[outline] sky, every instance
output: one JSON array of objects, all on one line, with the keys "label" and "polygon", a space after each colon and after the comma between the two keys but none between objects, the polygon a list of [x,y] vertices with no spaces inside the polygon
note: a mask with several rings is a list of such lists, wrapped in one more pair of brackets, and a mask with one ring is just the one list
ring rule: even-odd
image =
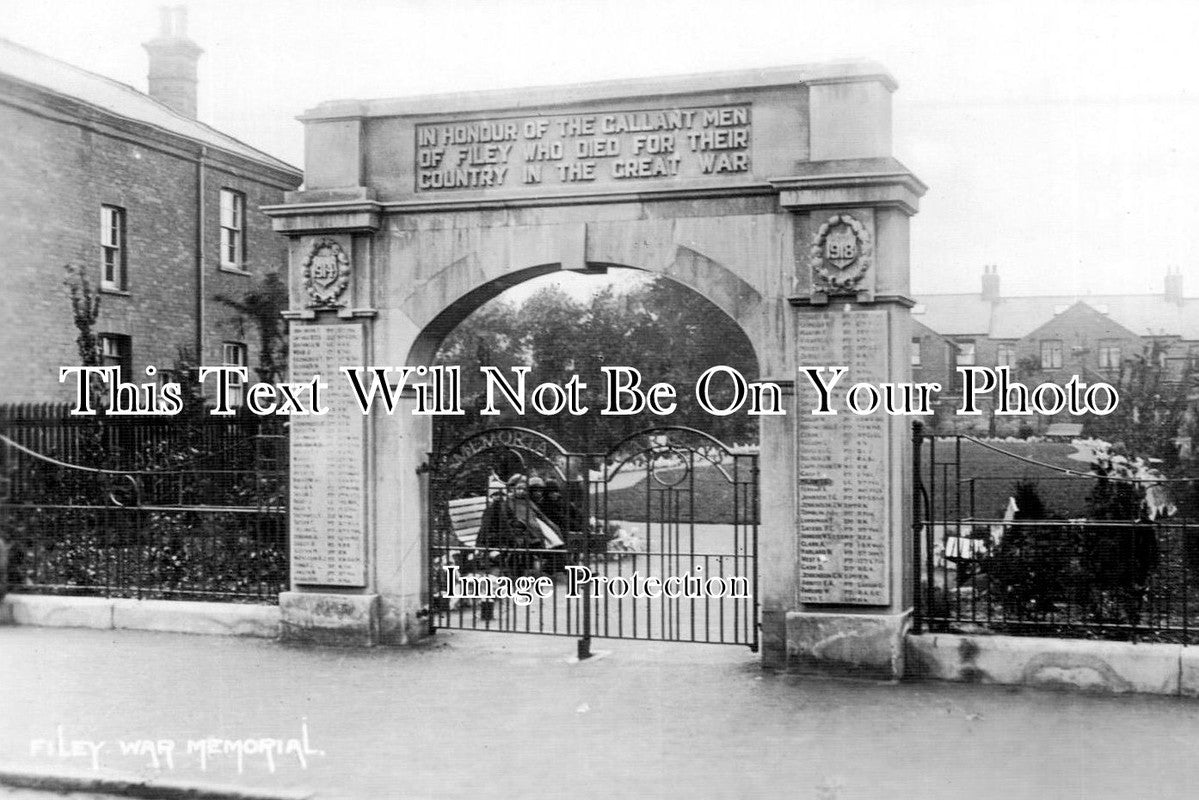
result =
[{"label": "sky", "polygon": [[[1158,0],[950,1],[804,0],[336,0],[189,0],[189,34],[201,47],[199,116],[204,122],[301,167],[304,131],[295,116],[327,99],[388,97],[799,64],[842,58],[871,58],[883,63],[900,84],[893,98],[895,155],[930,187],[911,229],[914,292],[977,292],[984,264],[996,264],[1005,294],[1161,292],[1167,268],[1182,269],[1186,295],[1199,294],[1199,3]],[[39,3],[4,0],[0,36],[145,90],[146,56],[139,44],[154,37],[158,23],[157,0],[43,0]]]}]

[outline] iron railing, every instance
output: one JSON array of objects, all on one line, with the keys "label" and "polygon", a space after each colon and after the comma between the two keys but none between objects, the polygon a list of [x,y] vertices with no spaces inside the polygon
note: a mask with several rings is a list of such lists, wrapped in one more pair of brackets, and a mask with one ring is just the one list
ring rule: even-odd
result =
[{"label": "iron railing", "polygon": [[[965,435],[936,439],[917,430],[914,439],[914,514],[912,545],[918,580],[914,599],[916,631],[930,631],[1196,643],[1195,618],[1199,571],[1199,527],[1194,518],[1196,481],[1089,475],[1086,461],[1076,467],[1050,464]],[[1039,513],[1007,507],[1020,493],[1044,505]],[[1151,487],[1148,504],[1141,503],[1146,489]]]},{"label": "iron railing", "polygon": [[[225,453],[194,451],[191,466],[172,469],[111,469],[72,463],[35,451],[8,435],[0,435],[0,462],[3,466],[5,501],[0,506],[0,535],[10,544],[8,580],[15,592],[116,597],[275,602],[288,585],[286,437],[276,434],[256,434],[233,443]],[[215,468],[210,464],[224,460],[226,468]],[[27,442],[31,437],[32,425],[25,428]]]},{"label": "iron railing", "polygon": [[[244,409],[231,416],[214,416],[204,413],[191,415],[185,420],[172,416],[110,416],[102,409],[94,416],[71,416],[69,403],[23,403],[0,405],[0,432],[15,443],[37,453],[44,454],[65,463],[122,470],[174,469],[193,468],[222,469],[231,464],[249,468],[272,456],[278,456],[261,447],[265,437],[286,437],[287,429],[283,418],[255,416]],[[285,468],[286,452],[285,448],[274,466]]]}]

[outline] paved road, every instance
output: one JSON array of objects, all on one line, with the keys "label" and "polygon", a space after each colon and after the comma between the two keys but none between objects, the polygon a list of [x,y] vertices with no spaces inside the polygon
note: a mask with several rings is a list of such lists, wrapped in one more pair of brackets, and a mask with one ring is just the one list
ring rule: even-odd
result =
[{"label": "paved road", "polygon": [[[817,798],[821,800],[871,798],[1192,798],[1199,793],[1199,702],[1155,697],[1099,697],[941,684],[894,685],[817,680],[763,673],[748,650],[708,646],[596,641],[610,656],[580,664],[567,663],[573,639],[443,631],[432,646],[415,649],[340,650],[294,648],[270,642],[166,633],[0,628],[0,761],[52,769],[62,764],[86,769],[95,751],[102,769],[261,787],[312,788],[321,797],[394,798]],[[306,768],[294,752],[277,756],[273,774],[261,754],[245,755],[240,775],[233,753],[200,757],[187,743],[268,738],[300,740],[307,729]],[[174,748],[171,766],[161,754],[156,770],[148,753],[121,755],[117,741],[160,740]],[[57,758],[32,739],[59,740],[58,725],[69,750],[75,740],[82,755]]]}]

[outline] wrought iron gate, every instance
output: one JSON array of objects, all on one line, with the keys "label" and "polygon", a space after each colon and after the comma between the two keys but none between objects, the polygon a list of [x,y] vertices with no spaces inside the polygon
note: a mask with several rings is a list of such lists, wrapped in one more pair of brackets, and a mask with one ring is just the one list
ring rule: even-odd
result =
[{"label": "wrought iron gate", "polygon": [[757,537],[759,513],[757,454],[737,452],[703,432],[681,427],[654,428],[632,435],[601,453],[571,453],[547,436],[528,429],[508,427],[484,430],[431,457],[428,465],[430,627],[579,637],[579,657],[588,656],[591,637],[746,645],[756,651],[758,644],[758,602]]}]

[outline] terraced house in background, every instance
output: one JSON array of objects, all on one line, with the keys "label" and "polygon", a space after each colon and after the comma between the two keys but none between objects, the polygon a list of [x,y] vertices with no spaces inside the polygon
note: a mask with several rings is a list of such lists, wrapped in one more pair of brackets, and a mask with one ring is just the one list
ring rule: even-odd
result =
[{"label": "terraced house in background", "polygon": [[[947,358],[956,365],[1009,366],[1031,380],[1064,383],[1077,374],[1087,381],[1117,381],[1130,359],[1153,358],[1168,381],[1179,381],[1199,365],[1199,297],[1184,297],[1182,275],[1173,269],[1166,274],[1161,294],[1002,296],[997,266],[985,267],[980,293],[918,294],[913,312],[912,364],[916,379],[938,381],[944,370],[931,373],[925,361],[940,366]],[[928,336],[929,329],[941,335],[945,341]],[[1038,417],[1033,423],[1045,426],[1049,421]]]},{"label": "terraced house in background", "polygon": [[144,45],[149,55],[149,94],[0,38],[0,172],[5,180],[0,196],[0,237],[6,289],[0,296],[0,356],[0,403],[69,399],[70,388],[58,382],[58,366],[79,363],[70,303],[64,284],[64,265],[78,265],[102,296],[96,332],[105,363],[120,365],[130,377],[144,382],[146,365],[167,369],[178,360],[181,348],[200,355],[201,364],[256,364],[258,335],[249,321],[215,298],[243,296],[263,275],[285,268],[286,246],[257,208],[278,203],[302,182],[301,171],[197,120],[197,66],[202,50],[187,37],[184,8],[163,8],[160,35]]}]

